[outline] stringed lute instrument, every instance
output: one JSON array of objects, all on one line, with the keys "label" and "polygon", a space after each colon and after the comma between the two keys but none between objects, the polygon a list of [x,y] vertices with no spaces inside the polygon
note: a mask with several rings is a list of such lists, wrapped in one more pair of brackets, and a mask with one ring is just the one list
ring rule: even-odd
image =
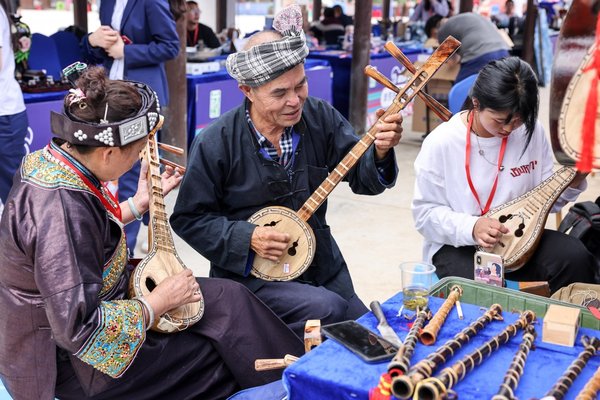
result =
[{"label": "stringed lute instrument", "polygon": [[[168,277],[176,274],[187,268],[176,252],[165,206],[161,181],[160,164],[156,139],[154,134],[150,134],[145,151],[145,157],[149,163],[148,178],[150,198],[149,206],[149,251],[146,257],[142,259],[133,272],[130,278],[129,292],[131,297],[140,296],[146,296],[161,282]],[[151,329],[163,333],[170,333],[180,331],[192,325],[200,320],[204,311],[204,301],[202,297],[201,300],[181,306],[168,312],[157,318]]]},{"label": "stringed lute instrument", "polygon": [[[441,44],[420,69],[414,71],[413,76],[404,87],[398,88],[397,93],[392,103],[378,120],[356,144],[307,200],[297,212],[281,206],[266,207],[258,211],[249,218],[249,222],[262,226],[271,226],[280,231],[288,233],[291,238],[290,245],[281,258],[276,262],[261,257],[256,254],[250,274],[262,279],[272,281],[285,281],[297,278],[310,266],[317,246],[312,230],[307,221],[325,201],[331,192],[375,141],[376,124],[388,116],[400,112],[420,91],[449,57],[457,50],[460,44],[456,39],[450,36]],[[382,75],[377,79],[386,80]]]}]

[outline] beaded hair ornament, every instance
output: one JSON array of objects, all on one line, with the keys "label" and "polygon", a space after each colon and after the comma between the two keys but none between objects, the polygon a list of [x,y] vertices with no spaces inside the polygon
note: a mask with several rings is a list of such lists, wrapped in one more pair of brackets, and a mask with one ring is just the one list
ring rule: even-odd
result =
[{"label": "beaded hair ornament", "polygon": [[85,121],[78,118],[69,111],[69,107],[77,103],[81,109],[87,107],[85,93],[74,84],[87,66],[79,62],[64,68],[63,73],[75,87],[69,91],[66,97],[68,107],[64,107],[62,113],[51,112],[51,129],[54,135],[72,144],[97,147],[120,147],[145,137],[149,132],[159,128],[161,123],[159,102],[156,93],[148,86],[140,82],[123,80],[133,86],[141,96],[142,106],[136,115],[120,121],[110,122],[106,120],[108,105],[106,105],[104,117],[97,123]]}]

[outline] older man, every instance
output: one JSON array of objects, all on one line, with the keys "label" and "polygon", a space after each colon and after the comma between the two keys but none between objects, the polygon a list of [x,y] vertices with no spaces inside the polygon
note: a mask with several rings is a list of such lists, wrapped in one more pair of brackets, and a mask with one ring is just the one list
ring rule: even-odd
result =
[{"label": "older man", "polygon": [[[326,201],[308,221],[315,235],[316,252],[311,265],[302,275],[292,281],[278,282],[260,280],[249,274],[255,256],[277,261],[295,239],[271,226],[257,226],[247,221],[252,214],[265,207],[276,205],[298,210],[301,206],[356,143],[358,139],[349,123],[330,104],[308,96],[308,86],[303,63],[308,51],[301,28],[302,19],[299,8],[294,6],[284,9],[276,18],[273,25],[278,32],[261,32],[250,38],[245,50],[228,56],[227,69],[237,81],[246,98],[243,104],[227,113],[200,134],[192,144],[188,165],[171,220],[174,231],[211,262],[211,276],[229,278],[243,283],[277,314],[301,337],[306,319],[321,319],[324,324],[356,318],[368,310],[355,293],[347,266],[326,222]],[[401,140],[401,115],[394,115],[378,125],[375,143],[347,174],[346,179],[354,192],[361,194],[377,194],[394,185],[397,171],[393,147]]]}]

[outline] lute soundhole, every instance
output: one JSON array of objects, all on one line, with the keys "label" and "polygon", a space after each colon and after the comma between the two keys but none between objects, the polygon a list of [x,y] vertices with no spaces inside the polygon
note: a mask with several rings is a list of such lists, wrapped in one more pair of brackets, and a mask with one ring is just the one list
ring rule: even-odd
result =
[{"label": "lute soundhole", "polygon": [[296,254],[296,247],[298,246],[300,238],[298,236],[298,239],[291,244],[293,245],[289,248],[288,249],[287,254],[291,256],[295,256]]}]

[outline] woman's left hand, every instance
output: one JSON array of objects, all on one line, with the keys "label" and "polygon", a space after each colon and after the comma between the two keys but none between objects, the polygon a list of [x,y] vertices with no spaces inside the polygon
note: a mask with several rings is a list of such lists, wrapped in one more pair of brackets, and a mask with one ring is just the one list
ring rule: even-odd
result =
[{"label": "woman's left hand", "polygon": [[[403,130],[402,126],[403,118],[401,114],[397,113],[386,117],[385,121],[381,122],[377,122],[375,126],[377,130],[375,134],[375,140],[374,142],[377,159],[381,160],[386,156],[390,149],[397,145],[401,139]],[[379,109],[376,114],[379,119],[384,114],[385,110]]]},{"label": "woman's left hand", "polygon": [[[137,191],[133,199],[137,209],[144,214],[149,208],[149,201],[148,182],[147,178],[148,172],[148,165],[147,160],[143,159],[141,165]],[[164,197],[180,184],[183,176],[179,168],[174,168],[170,166],[166,166],[164,171],[161,175],[161,183]]]}]

